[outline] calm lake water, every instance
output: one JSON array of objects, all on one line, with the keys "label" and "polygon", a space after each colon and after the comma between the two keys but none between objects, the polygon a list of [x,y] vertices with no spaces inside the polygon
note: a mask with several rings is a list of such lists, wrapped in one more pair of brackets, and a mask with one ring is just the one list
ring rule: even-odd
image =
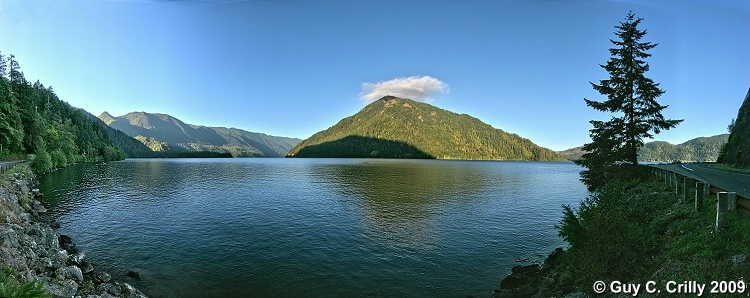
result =
[{"label": "calm lake water", "polygon": [[[562,217],[561,204],[575,205],[589,194],[578,178],[579,167],[571,163],[547,162],[504,162],[350,159],[136,159],[106,164],[77,165],[40,177],[45,204],[62,226],[60,233],[70,235],[92,263],[154,297],[288,297],[292,296],[339,297],[464,297],[471,295],[488,298],[518,259],[541,260],[556,247],[565,245],[554,227]],[[134,281],[125,276],[128,269],[142,273],[143,281]]]}]

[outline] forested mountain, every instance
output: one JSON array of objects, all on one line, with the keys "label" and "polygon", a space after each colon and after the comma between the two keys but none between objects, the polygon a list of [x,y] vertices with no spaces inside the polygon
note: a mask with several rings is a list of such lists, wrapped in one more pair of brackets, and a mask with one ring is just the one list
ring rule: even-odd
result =
[{"label": "forested mountain", "polygon": [[739,110],[736,120],[733,120],[729,128],[730,132],[728,142],[723,150],[720,162],[740,167],[750,168],[750,89],[748,92]]},{"label": "forested mountain", "polygon": [[[709,137],[699,137],[677,145],[662,141],[655,141],[646,143],[639,151],[638,156],[638,160],[642,162],[670,162],[675,161],[698,162],[712,162],[716,161],[723,145],[728,141],[728,133]],[[570,160],[576,160],[584,153],[580,147],[575,147],[558,153]]]},{"label": "forested mountain", "polygon": [[587,153],[583,150],[583,146],[579,146],[577,147],[576,147],[561,151],[557,152],[564,158],[569,160],[574,161],[581,158],[583,154]]},{"label": "forested mountain", "polygon": [[657,141],[646,143],[639,153],[639,161],[665,161],[669,162],[674,161],[701,162],[715,162],[719,155],[722,146],[727,142],[728,133],[709,137],[699,137],[688,141],[678,145],[673,145],[667,142]]},{"label": "forested mountain", "polygon": [[478,160],[562,160],[558,154],[548,149],[537,146],[529,140],[494,128],[473,117],[464,114],[460,115],[428,104],[391,96],[386,96],[370,104],[354,115],[343,119],[332,127],[317,133],[295,146],[289,153],[288,157],[343,157],[424,158]]},{"label": "forested mountain", "polygon": [[36,154],[33,166],[37,172],[46,172],[54,168],[81,161],[117,160],[125,158],[123,152],[112,146],[106,129],[90,119],[82,112],[59,99],[51,87],[46,87],[38,81],[32,84],[24,77],[19,64],[13,55],[7,56],[0,55],[0,159],[25,158],[25,154]]},{"label": "forested mountain", "polygon": [[270,136],[265,134],[246,131],[234,128],[210,127],[187,124],[174,117],[164,114],[137,112],[132,112],[120,117],[114,117],[105,111],[98,117],[106,124],[138,140],[154,151],[160,152],[169,151],[185,151],[189,152],[202,151],[231,153],[233,157],[245,157],[254,156],[277,157],[283,156],[296,144],[301,140],[293,138]]},{"label": "forested mountain", "polygon": [[85,114],[88,118],[104,127],[107,132],[109,139],[113,146],[123,151],[127,157],[135,158],[158,157],[159,155],[141,142],[116,129],[109,126],[96,116],[82,109],[79,109],[80,112]]}]

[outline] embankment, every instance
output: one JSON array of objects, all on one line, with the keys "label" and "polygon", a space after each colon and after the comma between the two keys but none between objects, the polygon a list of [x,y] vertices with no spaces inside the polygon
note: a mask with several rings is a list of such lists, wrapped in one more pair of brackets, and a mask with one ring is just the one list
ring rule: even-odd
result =
[{"label": "embankment", "polygon": [[127,283],[112,281],[109,273],[98,270],[85,259],[86,254],[75,246],[70,237],[57,234],[53,228],[60,225],[53,222],[44,222],[39,215],[47,211],[36,198],[42,195],[35,187],[37,180],[27,165],[21,164],[0,175],[0,269],[12,269],[14,276],[10,277],[22,283],[38,283],[53,297],[116,297],[139,298],[147,296]]},{"label": "embankment", "polygon": [[[644,178],[640,180],[610,182],[582,201],[578,207],[565,207],[558,229],[561,235],[571,246],[566,250],[558,249],[541,265],[517,266],[502,282],[494,297],[580,297],[593,296],[618,297],[635,295],[624,291],[631,290],[647,293],[647,287],[663,294],[682,294],[695,297],[701,294],[730,295],[748,295],[750,289],[745,282],[750,272],[750,218],[735,211],[725,211],[725,226],[717,226],[717,208],[727,208],[717,202],[717,196],[699,196],[694,189],[688,191],[694,201],[686,202],[684,194],[676,194],[674,186],[663,183],[663,179]],[[694,285],[689,289],[680,289],[675,285]],[[707,287],[705,292],[696,292],[699,286]],[[633,286],[626,290],[619,285]],[[721,285],[738,285],[735,287],[721,287]]]}]

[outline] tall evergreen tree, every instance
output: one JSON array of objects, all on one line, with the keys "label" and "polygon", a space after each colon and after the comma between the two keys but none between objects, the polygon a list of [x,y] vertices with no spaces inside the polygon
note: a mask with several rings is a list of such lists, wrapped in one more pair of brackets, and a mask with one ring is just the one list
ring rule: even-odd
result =
[{"label": "tall evergreen tree", "polygon": [[22,151],[23,145],[24,133],[18,108],[18,103],[14,96],[10,91],[10,84],[4,77],[0,77],[0,158],[7,153],[16,153]]},{"label": "tall evergreen tree", "polygon": [[5,58],[0,51],[0,77],[5,77],[7,74],[7,66]]},{"label": "tall evergreen tree", "polygon": [[596,110],[616,114],[608,121],[590,121],[594,128],[589,131],[593,142],[584,145],[583,150],[588,151],[577,163],[588,169],[581,173],[582,180],[590,189],[594,189],[610,180],[615,174],[616,164],[638,165],[638,149],[644,145],[643,138],[650,138],[664,130],[671,129],[684,120],[665,119],[661,112],[668,106],[661,105],[655,100],[666,91],[659,88],[659,84],[644,75],[650,68],[644,60],[652,55],[646,52],[659,45],[651,42],[641,42],[647,30],[639,30],[638,26],[643,19],[637,17],[630,11],[624,21],[615,27],[618,40],[609,40],[616,46],[609,49],[611,56],[606,65],[599,65],[611,75],[608,79],[600,80],[599,84],[591,83],[592,87],[608,99],[603,102],[585,99],[586,104]]},{"label": "tall evergreen tree", "polygon": [[8,62],[9,64],[10,69],[9,70],[9,74],[11,82],[16,83],[23,83],[25,79],[24,78],[23,74],[21,72],[20,67],[18,63],[13,54],[12,54],[8,57],[10,58]]}]

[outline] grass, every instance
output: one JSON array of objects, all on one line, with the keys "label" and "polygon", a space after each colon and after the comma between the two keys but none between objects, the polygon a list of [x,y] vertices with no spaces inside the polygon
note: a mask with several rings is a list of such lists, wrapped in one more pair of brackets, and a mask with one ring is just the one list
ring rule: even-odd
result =
[{"label": "grass", "polygon": [[[12,175],[16,173],[22,174],[27,176],[32,174],[28,161],[23,163],[17,164],[12,167],[0,175],[0,183],[8,183],[8,178]],[[7,223],[7,210],[3,203],[0,203],[0,223]],[[30,195],[19,196],[19,203],[23,205],[27,205],[31,204],[32,200],[32,196]]]},{"label": "grass", "polygon": [[19,280],[15,271],[10,268],[6,268],[0,271],[0,297],[11,298],[45,298],[52,297],[43,288],[41,283],[37,282],[31,282]]},{"label": "grass", "polygon": [[[28,177],[33,174],[30,167],[30,162],[24,162],[15,165],[0,175],[0,181],[6,181],[8,177],[16,173],[21,174]],[[22,205],[26,205],[31,204],[32,196],[28,195],[18,197],[19,201]]]},{"label": "grass", "polygon": [[715,193],[704,197],[703,210],[699,212],[695,211],[692,202],[688,204],[679,204],[672,207],[671,214],[679,214],[679,216],[666,216],[655,219],[668,229],[662,238],[664,249],[658,262],[662,265],[679,263],[685,265],[670,276],[668,280],[694,280],[708,283],[712,280],[738,280],[750,275],[750,270],[746,264],[737,267],[731,262],[731,258],[736,255],[750,256],[750,247],[746,244],[750,242],[750,218],[737,212],[726,212],[727,227],[719,231],[715,229],[716,212]]},{"label": "grass", "polygon": [[713,168],[719,170],[737,173],[750,175],[750,169],[742,168],[738,168],[723,164],[715,164],[710,166]]},{"label": "grass", "polygon": [[[615,185],[599,193],[595,204],[586,206],[583,213],[579,207],[577,215],[582,229],[577,230],[579,243],[586,244],[577,246],[574,242],[564,256],[565,263],[578,278],[574,286],[582,291],[591,292],[591,286],[595,280],[646,281],[654,280],[663,286],[668,281],[695,281],[709,285],[711,281],[737,281],[750,276],[750,217],[734,212],[726,212],[727,227],[719,231],[715,230],[716,209],[715,194],[704,196],[703,211],[695,212],[692,200],[687,204],[680,203],[681,195],[675,195],[671,188],[655,180],[644,183]],[[743,264],[735,265],[731,257],[744,254],[747,258]]]},{"label": "grass", "polygon": [[27,155],[23,154],[5,154],[1,156],[0,157],[0,161],[8,161],[19,160],[23,160],[27,159]]},{"label": "grass", "polygon": [[26,161],[28,162],[23,162],[15,165],[6,171],[1,174],[0,175],[0,179],[5,179],[11,175],[15,173],[23,174],[25,175],[29,175],[32,173],[29,167],[30,162]]}]

